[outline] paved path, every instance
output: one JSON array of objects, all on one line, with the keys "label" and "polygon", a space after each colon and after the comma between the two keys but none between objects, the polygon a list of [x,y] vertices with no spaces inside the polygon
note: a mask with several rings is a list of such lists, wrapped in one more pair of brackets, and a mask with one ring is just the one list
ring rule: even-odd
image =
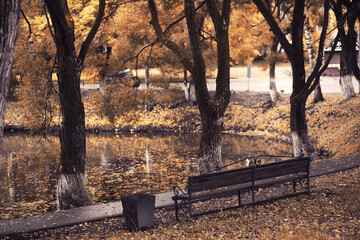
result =
[{"label": "paved path", "polygon": [[[264,92],[269,92],[269,78],[236,78],[230,80],[230,91],[241,91]],[[321,88],[323,93],[341,93],[341,89],[339,83],[339,78],[335,77],[321,77]],[[284,93],[292,93],[292,81],[291,77],[282,77],[276,79],[277,91]],[[99,89],[99,84],[85,84],[80,86],[84,90],[94,90]],[[216,84],[214,79],[209,79],[207,84],[209,91],[216,91]],[[353,77],[353,84],[355,92],[359,94],[359,83]],[[170,83],[170,86],[182,89],[183,87],[183,82]],[[138,89],[142,90],[146,89],[144,83],[141,83]],[[150,83],[150,88],[156,88]]]},{"label": "paved path", "polygon": [[[230,91],[241,91],[264,92],[269,92],[269,78],[236,78],[230,80]],[[339,77],[321,77],[321,88],[323,93],[341,93],[341,88],[339,84]],[[282,77],[276,79],[276,84],[278,92],[287,93],[292,93],[292,77]],[[208,79],[207,82],[208,90],[214,92],[216,89],[216,84],[215,79]],[[355,92],[359,94],[359,84],[354,77],[353,80],[353,84]],[[182,89],[184,83],[180,82],[169,84],[173,87]],[[144,84],[141,84],[139,89],[144,89]],[[154,87],[150,83],[150,88]],[[98,86],[94,85],[94,89]]]},{"label": "paved path", "polygon": [[[20,218],[9,220],[0,221],[0,237],[29,232],[35,232],[52,228],[68,226],[85,222],[99,220],[107,218],[122,216],[122,206],[121,201],[111,203],[94,205],[56,212],[42,215],[38,215],[25,218]],[[336,159],[316,161],[312,164],[310,174],[311,177],[315,177],[328,174],[351,169],[353,168],[360,167],[360,155],[347,157]],[[156,208],[170,207],[173,206],[173,202],[171,198],[174,194],[171,192],[156,195]]]}]

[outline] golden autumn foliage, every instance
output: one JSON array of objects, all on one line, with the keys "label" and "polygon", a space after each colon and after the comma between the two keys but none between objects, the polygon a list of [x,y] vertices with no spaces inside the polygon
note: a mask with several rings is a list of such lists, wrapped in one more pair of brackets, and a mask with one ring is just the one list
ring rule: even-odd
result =
[{"label": "golden autumn foliage", "polygon": [[232,12],[229,30],[230,50],[231,57],[232,61],[237,64],[241,64],[250,65],[253,61],[255,57],[261,56],[265,52],[263,52],[270,43],[271,41],[272,34],[269,30],[268,26],[263,20],[262,15],[258,12],[256,7],[252,4],[235,4]]},{"label": "golden autumn foliage", "polygon": [[[37,24],[32,25],[32,31],[35,31],[36,36],[29,35],[27,24],[23,21],[20,22],[19,31],[15,53],[15,58],[13,68],[13,73],[19,82],[14,94],[18,102],[16,103],[18,108],[25,110],[20,113],[23,120],[23,124],[27,125],[29,129],[39,130],[40,129],[45,130],[54,120],[55,115],[57,115],[59,110],[59,101],[56,92],[56,82],[52,81],[51,74],[54,62],[55,51],[53,47],[52,39],[47,37],[46,24],[45,17],[35,16],[32,20]],[[24,5],[26,10],[26,3]]]}]

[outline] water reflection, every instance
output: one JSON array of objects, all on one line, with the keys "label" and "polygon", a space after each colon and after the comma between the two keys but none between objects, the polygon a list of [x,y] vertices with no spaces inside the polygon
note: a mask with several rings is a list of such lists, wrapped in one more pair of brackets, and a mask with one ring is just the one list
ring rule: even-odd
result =
[{"label": "water reflection", "polygon": [[[197,150],[196,143],[198,139],[198,135],[188,136],[113,136],[109,135],[105,136],[88,137],[87,142],[87,155],[88,159],[87,166],[87,185],[91,198],[95,202],[106,202],[120,199],[120,196],[138,192],[148,192],[153,193],[169,191],[176,182],[183,182],[188,174],[186,166],[188,159],[194,159]],[[99,159],[99,152],[101,156]]]},{"label": "water reflection", "polygon": [[[138,192],[147,193],[156,193],[170,191],[174,185],[185,184],[188,175],[194,173],[195,165],[195,158],[200,138],[198,134],[148,136],[144,135],[107,135],[87,135],[87,159],[86,166],[87,186],[92,204],[119,200],[121,196]],[[3,154],[0,160],[0,219],[6,219],[26,215],[32,215],[56,210],[56,170],[59,163],[59,156],[60,152],[59,141],[57,137],[49,137],[45,139],[38,136],[18,135],[16,136],[5,136]],[[264,154],[288,155],[291,151],[289,144],[269,142],[259,138],[230,135],[223,135],[223,152],[224,165],[248,156]]]}]

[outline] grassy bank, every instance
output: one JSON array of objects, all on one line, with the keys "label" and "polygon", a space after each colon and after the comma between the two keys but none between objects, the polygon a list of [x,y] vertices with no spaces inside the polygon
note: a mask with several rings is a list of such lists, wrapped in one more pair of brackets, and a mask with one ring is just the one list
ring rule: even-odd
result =
[{"label": "grassy bank", "polygon": [[[360,126],[360,98],[356,97],[344,102],[340,94],[325,94],[326,101],[313,105],[310,98],[307,106],[308,126],[310,136],[317,149],[318,156],[331,157],[338,157],[359,154],[360,150],[359,138]],[[126,131],[135,132],[142,131],[147,132],[156,131],[173,132],[201,131],[201,121],[197,106],[186,106],[183,102],[167,100],[165,104],[159,102],[149,111],[145,112],[143,108],[136,111],[132,110],[115,119],[114,124],[110,123],[106,117],[100,112],[101,97],[100,93],[84,96],[84,101],[86,116],[86,126],[88,130],[102,131]],[[233,94],[224,119],[224,131],[235,134],[259,134],[271,139],[278,139],[291,142],[289,117],[290,113],[289,96],[283,94],[281,100],[272,108],[269,103],[269,95],[262,93],[233,93]],[[21,128],[25,128],[32,125],[26,117],[26,110],[18,107],[17,103],[9,103],[5,121],[6,125]],[[53,116],[51,127],[58,127],[60,122],[58,113]]]}]

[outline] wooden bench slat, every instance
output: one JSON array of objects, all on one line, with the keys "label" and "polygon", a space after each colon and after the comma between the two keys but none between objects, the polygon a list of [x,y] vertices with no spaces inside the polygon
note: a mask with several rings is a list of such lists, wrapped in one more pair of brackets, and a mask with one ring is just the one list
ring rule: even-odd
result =
[{"label": "wooden bench slat", "polygon": [[193,191],[201,191],[214,189],[222,187],[230,186],[236,184],[240,184],[249,182],[249,179],[251,179],[253,174],[253,169],[248,169],[250,170],[236,172],[236,173],[229,174],[222,176],[212,177],[208,177],[194,181],[189,180],[190,183],[189,188]]},{"label": "wooden bench slat", "polygon": [[305,173],[307,172],[307,168],[305,167],[301,167],[301,168],[291,166],[293,167],[285,168],[269,168],[260,170],[255,172],[254,177],[254,179],[255,181],[269,178],[281,177],[282,176],[291,175],[301,173]]}]

